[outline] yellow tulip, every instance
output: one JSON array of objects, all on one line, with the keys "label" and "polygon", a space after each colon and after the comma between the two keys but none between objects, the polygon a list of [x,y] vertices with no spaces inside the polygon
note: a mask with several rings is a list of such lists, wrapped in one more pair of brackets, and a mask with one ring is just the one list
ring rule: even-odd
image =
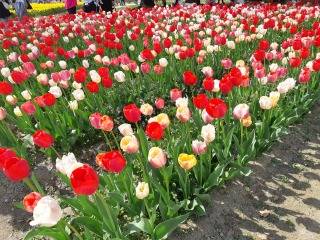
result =
[{"label": "yellow tulip", "polygon": [[197,164],[197,160],[195,156],[195,155],[192,154],[188,155],[190,154],[181,153],[178,158],[178,162],[181,167],[182,168],[186,170],[190,170],[191,169]]}]

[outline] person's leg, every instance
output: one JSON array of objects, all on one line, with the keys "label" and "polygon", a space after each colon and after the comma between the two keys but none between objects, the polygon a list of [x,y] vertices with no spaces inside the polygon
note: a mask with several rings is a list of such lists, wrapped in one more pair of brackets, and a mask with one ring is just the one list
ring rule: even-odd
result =
[{"label": "person's leg", "polygon": [[71,14],[76,14],[76,6],[68,9],[67,10],[70,15]]}]

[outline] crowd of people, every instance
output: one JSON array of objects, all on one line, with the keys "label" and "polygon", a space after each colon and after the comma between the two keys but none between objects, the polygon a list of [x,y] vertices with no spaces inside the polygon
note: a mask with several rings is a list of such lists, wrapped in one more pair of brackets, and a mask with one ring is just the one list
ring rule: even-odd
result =
[{"label": "crowd of people", "polygon": [[[10,17],[10,5],[14,8],[17,16],[21,19],[27,13],[27,9],[31,9],[32,7],[29,1],[32,1],[32,0],[0,0],[0,21],[6,21],[6,19]],[[88,13],[93,12],[98,12],[103,11],[108,12],[113,10],[113,5],[115,0],[83,0],[83,10]],[[60,2],[64,2],[66,9],[69,14],[76,14],[77,8],[77,0],[59,0]],[[138,6],[141,7],[152,7],[156,5],[154,0],[137,0]],[[242,3],[245,1],[243,0],[209,0],[205,2],[218,3],[227,3],[231,2]],[[200,0],[182,0],[186,3],[191,3],[200,4]],[[54,0],[33,0],[33,1],[38,2],[51,2]],[[174,5],[179,4],[179,0],[174,0],[169,2]],[[160,0],[163,6],[167,6],[167,0]],[[126,4],[125,0],[119,0],[121,6]]]}]

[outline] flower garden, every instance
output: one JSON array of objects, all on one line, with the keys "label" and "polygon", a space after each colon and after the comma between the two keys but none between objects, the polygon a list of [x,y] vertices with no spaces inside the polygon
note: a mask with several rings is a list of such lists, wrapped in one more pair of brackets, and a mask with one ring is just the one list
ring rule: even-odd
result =
[{"label": "flower garden", "polygon": [[[193,215],[204,215],[209,191],[238,176],[251,174],[247,163],[264,151],[285,131],[286,127],[300,118],[319,97],[320,45],[320,6],[293,4],[262,4],[181,6],[171,8],[125,9],[106,14],[53,15],[34,18],[26,17],[20,21],[13,19],[6,23],[0,22],[1,47],[0,52],[0,166],[2,174],[12,181],[25,185],[31,192],[17,205],[33,215],[32,228],[24,239],[46,236],[57,240],[80,239],[164,239],[182,223]],[[39,159],[47,156],[54,163],[56,175],[60,178],[66,193],[54,196],[38,179],[33,170]],[[95,151],[95,159],[84,159],[76,154],[79,149]],[[94,148],[97,143],[103,143],[103,151]]]}]

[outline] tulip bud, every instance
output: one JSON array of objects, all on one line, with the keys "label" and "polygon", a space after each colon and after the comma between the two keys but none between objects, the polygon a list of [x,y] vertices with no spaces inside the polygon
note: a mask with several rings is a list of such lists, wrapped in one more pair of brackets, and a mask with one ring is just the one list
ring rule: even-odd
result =
[{"label": "tulip bud", "polygon": [[152,115],[153,111],[153,107],[149,104],[147,103],[142,105],[141,104],[140,110],[143,115],[148,116]]},{"label": "tulip bud", "polygon": [[73,91],[72,94],[75,99],[75,100],[80,101],[85,99],[85,95],[82,89],[77,89]]},{"label": "tulip bud", "polygon": [[7,114],[6,109],[2,107],[0,107],[0,121],[4,120],[6,118]]},{"label": "tulip bud", "polygon": [[128,153],[131,154],[138,152],[139,148],[139,144],[137,138],[133,135],[127,135],[123,137],[120,142],[120,147],[123,151]]},{"label": "tulip bud", "polygon": [[267,110],[272,108],[272,101],[270,97],[266,96],[262,96],[261,98],[260,96],[259,102],[260,108],[264,110]]},{"label": "tulip bud", "polygon": [[189,155],[184,153],[180,153],[182,154],[179,154],[178,158],[178,162],[181,168],[183,168],[185,170],[189,170],[193,168],[197,163],[197,159],[196,158],[193,154]]},{"label": "tulip bud", "polygon": [[155,168],[159,168],[164,167],[167,161],[166,155],[162,149],[158,147],[152,147],[149,151],[148,156],[148,160],[152,167]]},{"label": "tulip bud", "polygon": [[211,124],[206,124],[208,125],[204,125],[201,130],[201,136],[207,144],[211,142],[215,139],[215,127]]},{"label": "tulip bud", "polygon": [[205,153],[207,149],[207,147],[206,143],[198,140],[193,140],[192,143],[192,149],[195,154],[200,155]]},{"label": "tulip bud", "polygon": [[27,90],[25,90],[21,92],[22,97],[26,100],[28,101],[31,100],[32,97],[31,96],[30,92]]},{"label": "tulip bud", "polygon": [[136,197],[141,200],[145,198],[149,195],[149,187],[148,183],[143,182],[139,182],[135,190],[136,192]]}]

